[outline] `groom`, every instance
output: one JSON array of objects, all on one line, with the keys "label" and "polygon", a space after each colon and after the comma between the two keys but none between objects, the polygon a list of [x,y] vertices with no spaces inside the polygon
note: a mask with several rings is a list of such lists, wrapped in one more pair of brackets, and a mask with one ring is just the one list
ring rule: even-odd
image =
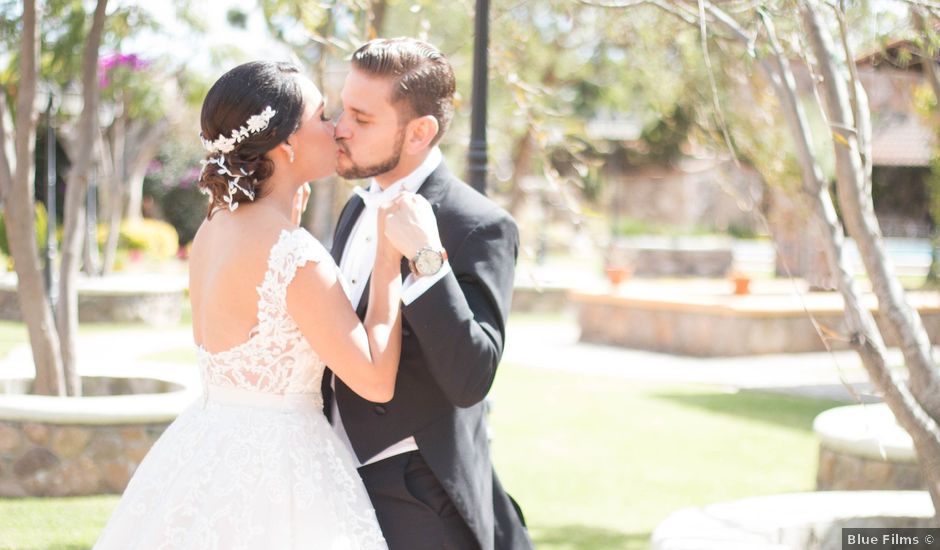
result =
[{"label": "groom", "polygon": [[351,449],[391,550],[455,549],[512,550],[533,548],[519,509],[500,485],[491,463],[483,401],[492,385],[503,348],[519,242],[517,228],[511,216],[449,172],[436,145],[452,120],[455,81],[451,65],[435,47],[412,38],[371,40],[354,53],[341,96],[344,110],[336,125],[339,174],[350,179],[373,178],[365,191],[359,190],[344,207],[335,232],[332,253],[347,279],[354,307],[363,318],[367,307],[369,278],[375,252],[377,207],[388,202],[396,202],[385,232],[407,260],[404,264],[402,352],[394,399],[380,405],[360,398],[327,370],[323,383],[326,411],[338,435]]}]

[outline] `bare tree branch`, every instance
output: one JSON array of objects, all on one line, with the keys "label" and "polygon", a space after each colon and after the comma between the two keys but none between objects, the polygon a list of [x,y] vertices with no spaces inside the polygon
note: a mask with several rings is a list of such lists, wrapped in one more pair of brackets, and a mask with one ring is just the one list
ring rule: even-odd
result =
[{"label": "bare tree branch", "polygon": [[689,24],[693,25],[697,24],[697,18],[694,12],[689,10],[680,4],[675,4],[671,3],[667,0],[627,0],[621,1],[613,0],[609,1],[601,0],[577,0],[581,4],[592,7],[601,8],[615,9],[635,7],[643,5],[647,5],[654,6],[663,11],[680,19]]},{"label": "bare tree branch", "polygon": [[617,9],[634,7],[645,4],[652,4],[654,0],[578,0],[580,3],[588,6],[606,8],[613,8]]},{"label": "bare tree branch", "polygon": [[734,148],[727,123],[720,102],[720,98],[709,51],[708,40],[708,32],[705,13],[704,0],[698,0],[699,12],[699,25],[702,51],[710,86],[714,110],[716,118],[727,148],[733,159],[735,166],[740,167],[740,162]]},{"label": "bare tree branch", "polygon": [[935,1],[931,0],[900,0],[903,2],[915,7],[919,7],[927,9],[932,11],[936,10],[940,10],[940,2]]},{"label": "bare tree branch", "polygon": [[940,77],[935,59],[937,48],[930,41],[928,30],[928,24],[926,10],[918,6],[912,6],[910,10],[913,23],[915,27],[924,38],[925,43],[921,51],[925,73],[934,93],[935,98],[940,104]]},{"label": "bare tree branch", "polygon": [[853,51],[848,40],[848,34],[844,6],[841,1],[838,6],[833,7],[838,23],[843,50],[846,57],[849,74],[849,91],[852,108],[856,134],[858,141],[863,173],[865,177],[865,192],[871,195],[872,154],[871,129],[867,95],[859,79]]}]

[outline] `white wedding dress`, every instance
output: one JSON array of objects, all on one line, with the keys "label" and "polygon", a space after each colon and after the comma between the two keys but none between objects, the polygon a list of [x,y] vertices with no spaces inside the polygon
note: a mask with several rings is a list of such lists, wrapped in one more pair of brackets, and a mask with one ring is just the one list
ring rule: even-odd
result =
[{"label": "white wedding dress", "polygon": [[136,471],[94,549],[99,550],[130,550],[137,549],[196,550],[347,550],[386,549],[371,503],[346,448],[342,446],[322,412],[321,380],[325,365],[311,348],[286,310],[286,291],[298,268],[309,262],[334,262],[320,243],[303,229],[282,232],[272,249],[263,283],[259,286],[258,324],[243,344],[215,354],[199,348],[199,364],[205,388],[203,396],[181,413],[159,438]]}]

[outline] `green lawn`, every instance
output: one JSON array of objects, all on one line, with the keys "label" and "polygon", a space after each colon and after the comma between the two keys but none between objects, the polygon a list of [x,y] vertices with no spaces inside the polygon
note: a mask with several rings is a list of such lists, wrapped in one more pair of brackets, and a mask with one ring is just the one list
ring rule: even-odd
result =
[{"label": "green lawn", "polygon": [[[817,451],[810,424],[815,415],[836,403],[753,393],[724,393],[716,389],[640,383],[603,376],[587,376],[509,366],[503,366],[493,392],[494,459],[504,485],[522,505],[540,550],[592,550],[648,548],[648,536],[656,524],[677,508],[752,495],[813,489]],[[117,500],[114,496],[93,498],[0,500],[0,549],[74,549],[90,547]],[[167,352],[165,360],[185,359],[185,352]]]},{"label": "green lawn", "polygon": [[110,513],[116,504],[118,496],[97,496],[81,498],[15,499],[0,499],[0,550],[75,550],[91,548]]},{"label": "green lawn", "polygon": [[558,550],[586,550],[647,548],[650,531],[677,508],[754,495],[807,490],[814,488],[817,448],[811,427],[813,418],[835,402],[753,393],[726,393],[705,388],[653,385],[598,376],[580,377],[573,374],[505,367],[494,388],[494,459],[504,485],[522,505],[539,548]]},{"label": "green lawn", "polygon": [[24,324],[10,321],[0,321],[0,360],[8,355],[11,349],[17,346],[28,342],[28,337],[26,328]]},{"label": "green lawn", "polygon": [[[11,321],[0,321],[0,359],[5,358],[13,347],[28,344],[28,334],[25,323]],[[84,323],[79,326],[78,330],[80,335],[118,334],[122,332],[138,331],[152,333],[157,333],[161,330],[142,323]],[[179,327],[190,327],[192,323],[191,309],[188,300],[184,301]],[[192,350],[193,362],[195,359],[195,351]]]}]

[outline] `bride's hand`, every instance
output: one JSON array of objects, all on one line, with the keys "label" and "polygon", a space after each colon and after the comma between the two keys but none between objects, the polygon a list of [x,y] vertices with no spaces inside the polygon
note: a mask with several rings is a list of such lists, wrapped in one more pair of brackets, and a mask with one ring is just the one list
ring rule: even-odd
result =
[{"label": "bride's hand", "polygon": [[386,235],[386,231],[387,221],[397,207],[397,202],[393,201],[392,203],[379,206],[377,214],[377,243],[376,260],[387,261],[398,266],[402,258],[401,254]]},{"label": "bride's hand", "polygon": [[300,225],[302,216],[305,210],[311,194],[311,188],[309,183],[306,183],[299,188],[294,198],[293,203],[291,217],[293,223],[298,226]]}]

